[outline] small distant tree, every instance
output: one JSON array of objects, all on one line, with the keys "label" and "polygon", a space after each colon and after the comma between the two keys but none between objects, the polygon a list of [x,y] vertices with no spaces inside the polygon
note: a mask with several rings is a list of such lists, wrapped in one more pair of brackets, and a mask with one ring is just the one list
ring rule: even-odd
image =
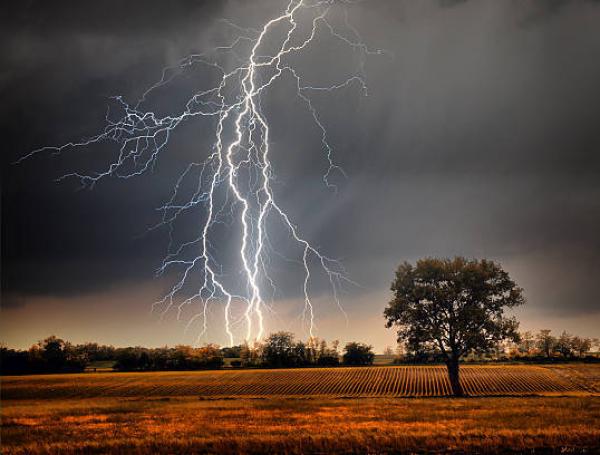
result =
[{"label": "small distant tree", "polygon": [[274,333],[265,339],[262,349],[262,361],[267,365],[275,367],[280,367],[291,366],[295,363],[294,352],[294,335],[289,332],[279,331],[281,332]]},{"label": "small distant tree", "polygon": [[394,351],[392,347],[387,345],[383,352],[383,355],[388,356],[392,356],[394,355]]},{"label": "small distant tree", "polygon": [[310,364],[309,357],[308,349],[306,344],[302,341],[298,341],[298,342],[294,344],[293,352],[293,356],[294,362],[297,366],[304,366]]},{"label": "small distant tree", "polygon": [[518,344],[518,350],[520,354],[529,355],[532,353],[536,345],[535,338],[531,331],[527,331],[520,334],[520,340]]},{"label": "small distant tree", "polygon": [[321,340],[317,337],[309,337],[305,345],[306,351],[306,360],[308,364],[317,364],[320,354],[320,348]]},{"label": "small distant tree", "polygon": [[332,347],[331,349],[337,354],[338,354],[338,350],[340,342],[338,341],[340,340],[334,340],[332,343]]},{"label": "small distant tree", "polygon": [[505,317],[504,310],[525,303],[522,291],[498,264],[487,260],[470,260],[460,257],[452,259],[442,259],[428,258],[417,261],[416,266],[405,262],[398,267],[395,279],[392,284],[393,298],[384,312],[388,327],[397,326],[399,341],[405,341],[410,349],[417,352],[433,348],[441,353],[446,363],[453,393],[458,396],[463,394],[459,379],[459,359],[470,352],[487,352],[503,339],[518,341],[517,323],[515,319]]},{"label": "small distant tree", "polygon": [[170,349],[166,346],[154,349],[140,348],[141,352],[140,358],[142,363],[141,362],[140,368],[146,370],[165,370],[170,368],[170,358],[171,354]]},{"label": "small distant tree", "polygon": [[565,358],[572,357],[573,353],[572,346],[572,336],[564,330],[556,341],[555,349],[561,356]]},{"label": "small distant tree", "polygon": [[105,345],[100,345],[94,342],[89,342],[76,345],[71,345],[70,350],[78,356],[85,358],[89,362],[114,360],[115,354],[115,349],[113,346]]},{"label": "small distant tree", "polygon": [[149,356],[146,349],[139,347],[128,347],[126,348],[120,348],[116,350],[116,362],[114,366],[115,370],[126,371],[145,370],[149,369],[151,365]]},{"label": "small distant tree", "polygon": [[241,347],[240,354],[241,361],[241,365],[246,367],[251,366],[256,366],[259,364],[261,356],[261,346],[257,343],[251,346],[246,342],[244,342]]},{"label": "small distant tree", "polygon": [[27,351],[20,351],[12,349],[8,349],[5,344],[0,347],[0,374],[13,374],[30,373],[35,372],[33,365]]},{"label": "small distant tree", "polygon": [[43,349],[40,342],[33,345],[28,349],[27,354],[28,361],[31,372],[42,372],[46,370],[45,363],[43,357]]},{"label": "small distant tree", "polygon": [[547,329],[540,330],[540,331],[536,337],[536,341],[538,349],[548,358],[552,357],[556,349],[557,339],[551,335],[551,330]]},{"label": "small distant tree", "polygon": [[394,351],[397,360],[403,359],[406,355],[406,346],[404,342],[398,342],[396,346],[395,353]]},{"label": "small distant tree", "polygon": [[46,365],[47,370],[52,371],[60,371],[66,365],[67,357],[64,340],[63,340],[53,335],[39,342],[39,345],[41,349],[41,355]]},{"label": "small distant tree", "polygon": [[222,352],[219,346],[215,344],[206,344],[199,348],[194,349],[194,353],[197,357],[199,361],[199,365],[203,368],[219,368],[223,366],[224,362]]},{"label": "small distant tree", "polygon": [[337,347],[339,343],[337,340],[333,342],[330,349],[327,344],[323,339],[319,351],[319,356],[317,362],[318,365],[323,366],[335,366],[339,365],[339,354],[337,350]]},{"label": "small distant tree", "polygon": [[350,342],[346,344],[344,350],[343,359],[343,363],[347,365],[368,365],[372,364],[375,356],[372,350],[372,346],[363,343],[355,342]]},{"label": "small distant tree", "polygon": [[592,341],[590,338],[584,337],[575,336],[571,338],[571,349],[580,357],[584,357],[590,350],[592,345]]},{"label": "small distant tree", "polygon": [[191,346],[185,345],[178,345],[170,350],[169,357],[169,367],[176,370],[185,370],[194,369],[196,363],[195,359],[194,350]]},{"label": "small distant tree", "polygon": [[322,339],[320,342],[318,350],[318,354],[317,363],[319,363],[321,357],[327,354],[329,348],[328,348],[326,340]]}]

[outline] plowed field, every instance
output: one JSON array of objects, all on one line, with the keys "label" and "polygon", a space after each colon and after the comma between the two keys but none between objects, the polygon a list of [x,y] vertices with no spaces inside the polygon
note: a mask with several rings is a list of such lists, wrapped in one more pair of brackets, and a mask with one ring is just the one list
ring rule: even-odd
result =
[{"label": "plowed field", "polygon": [[[392,367],[317,368],[274,370],[257,370],[135,373],[91,373],[72,375],[15,376],[2,378],[2,399],[85,398],[101,397],[148,397],[193,396],[210,398],[233,397],[261,397],[310,396],[333,397],[424,397],[447,396],[452,393],[444,366],[399,366]],[[462,366],[461,371],[461,381],[466,394],[472,396],[494,396],[595,394],[600,393],[596,381],[587,380],[587,376],[577,373],[578,369],[555,367],[510,365],[506,366]],[[581,366],[581,369],[599,371],[600,366]]]}]

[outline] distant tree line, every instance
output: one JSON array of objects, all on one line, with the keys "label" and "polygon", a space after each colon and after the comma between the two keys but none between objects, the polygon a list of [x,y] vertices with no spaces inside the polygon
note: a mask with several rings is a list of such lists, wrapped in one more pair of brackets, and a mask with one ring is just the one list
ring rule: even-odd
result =
[{"label": "distant tree line", "polygon": [[241,350],[241,366],[291,367],[314,366],[336,366],[342,363],[346,365],[368,365],[372,364],[375,356],[372,346],[357,342],[350,342],[345,345],[340,360],[339,341],[334,341],[330,347],[325,340],[313,337],[306,342],[300,341],[295,341],[293,334],[289,332],[278,332],[270,335],[263,343],[257,343],[252,346],[244,344]]},{"label": "distant tree line", "polygon": [[85,367],[86,363],[86,359],[75,350],[73,345],[61,339],[54,336],[51,336],[31,346],[29,350],[19,350],[9,349],[4,346],[1,347],[0,352],[1,370],[3,374],[43,373],[48,372],[75,372],[82,371]]},{"label": "distant tree line", "polygon": [[278,332],[269,336],[264,342],[221,348],[213,343],[198,347],[182,345],[158,348],[132,347],[119,348],[95,343],[74,344],[53,336],[40,341],[27,350],[10,349],[4,346],[0,347],[0,369],[2,374],[28,374],[70,372],[80,372],[100,362],[109,363],[114,370],[125,371],[196,370],[222,368],[226,363],[232,367],[270,367],[275,368],[317,366],[335,366],[341,363],[348,365],[371,365],[375,356],[371,346],[362,343],[352,342],[347,344],[341,356],[338,350],[340,342],[334,341],[330,347],[325,340],[311,338],[307,341],[295,341],[293,334],[286,332]]},{"label": "distant tree line", "polygon": [[207,344],[203,346],[195,348],[187,345],[179,345],[172,348],[167,347],[150,349],[141,347],[131,347],[116,349],[114,358],[115,362],[114,369],[122,371],[150,371],[173,370],[189,370],[212,369],[222,368],[224,361],[224,357],[219,346],[212,344]]},{"label": "distant tree line", "polygon": [[508,347],[507,352],[509,356],[520,358],[526,357],[535,358],[557,359],[566,360],[571,359],[578,360],[586,358],[594,347],[600,349],[600,340],[593,338],[576,336],[564,331],[557,337],[552,335],[551,330],[543,329],[534,335],[531,331],[521,333],[519,341],[513,345]]},{"label": "distant tree line", "polygon": [[223,364],[223,352],[218,346],[211,344],[196,348],[181,345],[173,348],[164,347],[160,348],[129,347],[121,348],[94,343],[73,344],[55,336],[51,336],[33,345],[27,350],[17,350],[0,347],[1,374],[25,374],[71,372],[82,372],[88,365],[104,361],[111,364],[114,369],[124,371],[177,370],[220,368]]},{"label": "distant tree line", "polygon": [[[593,361],[600,360],[596,352],[600,349],[600,339],[576,336],[564,331],[558,336],[553,336],[551,330],[543,329],[536,333],[529,331],[518,333],[516,340],[507,340],[499,342],[482,352],[474,353],[468,353],[462,357],[462,361],[528,361],[537,362],[568,361]],[[443,355],[435,344],[423,344],[417,347],[403,344],[398,347],[396,354],[396,363],[440,363],[444,361]],[[388,354],[392,354],[389,347]]]}]

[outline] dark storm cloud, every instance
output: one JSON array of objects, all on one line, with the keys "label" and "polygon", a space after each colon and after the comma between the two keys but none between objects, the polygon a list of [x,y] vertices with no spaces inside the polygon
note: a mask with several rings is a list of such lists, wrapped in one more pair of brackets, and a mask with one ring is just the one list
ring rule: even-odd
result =
[{"label": "dark storm cloud", "polygon": [[[56,184],[53,180],[71,166],[85,166],[94,171],[106,164],[107,147],[92,149],[80,157],[70,154],[57,160],[47,157],[17,167],[10,164],[28,151],[43,145],[61,143],[93,134],[101,127],[109,96],[121,94],[139,97],[139,87],[146,86],[158,78],[162,67],[197,49],[196,41],[222,8],[219,1],[182,1],[164,8],[159,2],[95,3],[63,2],[53,5],[43,2],[23,2],[8,8],[3,17],[1,52],[3,63],[0,77],[3,105],[1,116],[3,135],[2,273],[4,295],[53,294],[63,295],[78,294],[151,277],[165,246],[164,239],[149,235],[138,238],[157,219],[154,210],[167,194],[168,187],[143,179],[123,185],[111,181],[98,191],[77,191],[77,183]],[[154,177],[168,179],[169,171]],[[4,298],[5,304],[15,300]]]},{"label": "dark storm cloud", "polygon": [[[597,2],[397,1],[372,0],[352,9],[350,17],[370,45],[391,51],[386,56],[370,57],[366,66],[370,90],[367,99],[350,92],[315,99],[349,179],[339,179],[340,191],[336,196],[323,187],[320,177],[324,167],[306,121],[289,113],[284,80],[264,107],[273,119],[273,145],[282,152],[274,157],[281,200],[310,238],[330,255],[342,258],[356,281],[371,290],[386,289],[396,263],[428,255],[487,256],[505,262],[529,295],[532,304],[555,312],[584,313],[598,310],[600,295],[593,278],[600,275],[600,136],[598,121],[600,117],[600,7]],[[110,180],[91,191],[77,191],[75,182],[56,184],[51,179],[74,166],[96,168],[105,162],[106,147],[56,158],[40,157],[15,168],[6,164],[39,145],[58,144],[96,132],[102,125],[108,95],[140,96],[140,89],[160,78],[160,68],[189,53],[201,51],[219,40],[215,19],[225,16],[253,26],[274,2],[257,6],[242,2],[186,2],[99,3],[95,4],[31,2],[10,12],[11,20],[3,26],[1,87],[3,100],[2,283],[4,295],[81,295],[119,284],[149,280],[166,247],[164,231],[138,236],[157,219],[155,208],[168,197],[170,185],[183,160],[165,161],[157,173],[126,182]],[[314,49],[306,75],[322,81],[344,68],[341,53],[333,68],[330,55],[338,49]],[[207,130],[187,128],[175,140],[173,153],[187,155]],[[297,292],[290,277],[281,272],[286,293]]]}]

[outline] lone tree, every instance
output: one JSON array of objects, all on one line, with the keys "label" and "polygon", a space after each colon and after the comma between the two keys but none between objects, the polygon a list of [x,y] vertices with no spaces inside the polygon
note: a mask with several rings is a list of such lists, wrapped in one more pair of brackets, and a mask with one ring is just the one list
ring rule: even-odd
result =
[{"label": "lone tree", "polygon": [[525,302],[522,292],[499,265],[489,260],[470,260],[460,257],[452,259],[427,258],[417,261],[415,267],[406,261],[398,267],[391,289],[395,295],[384,312],[387,327],[397,326],[398,330],[398,341],[404,341],[411,350],[420,351],[435,348],[440,351],[446,363],[453,394],[457,396],[464,395],[459,380],[459,358],[471,352],[482,352],[491,348],[499,341],[506,339],[518,341],[517,320],[504,316],[504,309],[520,305]]}]

